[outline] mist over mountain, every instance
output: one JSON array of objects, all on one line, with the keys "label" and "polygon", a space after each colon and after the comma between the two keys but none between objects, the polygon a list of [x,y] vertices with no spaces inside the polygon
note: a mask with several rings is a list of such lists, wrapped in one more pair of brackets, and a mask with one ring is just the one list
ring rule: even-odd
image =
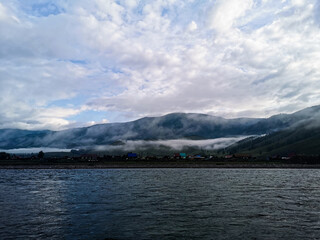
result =
[{"label": "mist over mountain", "polygon": [[100,124],[88,127],[70,129],[62,131],[51,131],[47,130],[41,131],[33,131],[13,129],[0,129],[0,149],[26,148],[33,147],[72,148],[83,148],[97,146],[114,145],[123,141],[133,141],[140,140],[147,141],[164,140],[187,139],[199,140],[241,136],[271,134],[286,129],[293,131],[297,128],[305,128],[309,126],[318,126],[318,121],[320,114],[320,106],[315,106],[290,114],[283,114],[275,115],[269,118],[247,118],[227,119],[204,114],[184,113],[174,113],[159,117],[145,117],[132,122]]},{"label": "mist over mountain", "polygon": [[283,156],[290,154],[299,154],[316,155],[320,154],[320,110],[319,106],[308,108],[290,115],[289,118],[286,114],[283,118],[291,122],[290,126],[268,134],[258,137],[251,137],[240,141],[228,147],[226,150],[232,153],[240,152],[244,152],[262,156],[282,155]]}]

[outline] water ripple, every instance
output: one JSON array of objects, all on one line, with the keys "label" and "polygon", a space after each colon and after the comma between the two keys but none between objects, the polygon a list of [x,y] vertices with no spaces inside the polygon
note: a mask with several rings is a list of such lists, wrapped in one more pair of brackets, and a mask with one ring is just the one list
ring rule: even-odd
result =
[{"label": "water ripple", "polygon": [[121,169],[101,170],[0,170],[0,239],[145,239],[320,239],[320,188],[318,184],[320,179],[320,170],[304,169],[187,169]]}]

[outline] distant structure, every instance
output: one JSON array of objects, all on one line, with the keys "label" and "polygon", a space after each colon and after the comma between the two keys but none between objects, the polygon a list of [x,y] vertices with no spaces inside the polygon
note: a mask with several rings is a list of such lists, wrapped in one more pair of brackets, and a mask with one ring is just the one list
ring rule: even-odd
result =
[{"label": "distant structure", "polygon": [[137,153],[133,153],[131,152],[127,154],[127,157],[130,158],[137,158],[138,157]]},{"label": "distant structure", "polygon": [[82,161],[83,160],[92,161],[97,161],[98,160],[98,156],[95,154],[84,154],[82,155],[81,156]]}]

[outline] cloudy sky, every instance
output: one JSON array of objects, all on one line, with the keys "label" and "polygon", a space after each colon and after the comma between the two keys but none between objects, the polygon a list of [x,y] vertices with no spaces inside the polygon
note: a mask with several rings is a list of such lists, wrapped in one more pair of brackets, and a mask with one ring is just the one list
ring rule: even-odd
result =
[{"label": "cloudy sky", "polygon": [[198,1],[172,0],[146,1],[124,0],[111,1],[107,0],[0,0],[0,128],[45,129],[56,130],[105,122],[118,122],[131,120],[146,116],[157,116],[172,112],[199,112],[231,118],[236,117],[265,117],[281,112],[289,113],[310,106],[320,104],[320,0],[226,0]]}]

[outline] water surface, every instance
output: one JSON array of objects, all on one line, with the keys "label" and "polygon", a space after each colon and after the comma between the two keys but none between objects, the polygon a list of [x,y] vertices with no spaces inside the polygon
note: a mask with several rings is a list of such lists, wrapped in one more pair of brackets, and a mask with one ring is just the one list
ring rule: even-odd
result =
[{"label": "water surface", "polygon": [[119,239],[316,239],[320,238],[320,180],[320,170],[300,169],[155,169],[115,169],[105,170],[101,169],[83,170],[29,170],[0,170],[0,239],[104,239],[108,238]]}]

